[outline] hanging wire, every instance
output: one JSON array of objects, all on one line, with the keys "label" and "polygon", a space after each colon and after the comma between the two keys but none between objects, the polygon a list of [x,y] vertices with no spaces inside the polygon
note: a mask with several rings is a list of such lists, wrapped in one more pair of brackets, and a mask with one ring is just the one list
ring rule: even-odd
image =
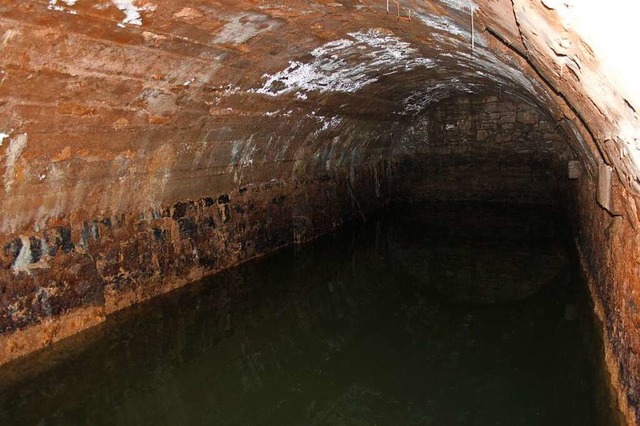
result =
[{"label": "hanging wire", "polygon": [[471,20],[471,48],[473,52],[475,49],[475,38],[474,17],[474,8],[473,1],[469,0],[469,4]]}]

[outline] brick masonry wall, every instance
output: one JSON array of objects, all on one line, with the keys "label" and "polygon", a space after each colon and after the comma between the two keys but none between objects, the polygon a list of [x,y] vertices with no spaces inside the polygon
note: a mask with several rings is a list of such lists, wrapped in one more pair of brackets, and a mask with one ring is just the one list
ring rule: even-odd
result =
[{"label": "brick masonry wall", "polygon": [[563,195],[567,187],[567,161],[573,156],[562,134],[556,130],[556,123],[544,116],[535,108],[521,101],[493,96],[466,96],[441,102],[422,117],[418,118],[402,138],[402,143],[397,151],[405,159],[401,163],[401,169],[412,177],[405,181],[404,197],[410,199],[431,199],[505,201],[526,203],[559,204],[564,201]]},{"label": "brick masonry wall", "polygon": [[602,331],[605,363],[613,389],[613,397],[629,425],[640,422],[640,358],[640,293],[636,280],[640,273],[640,253],[637,248],[640,225],[638,198],[623,185],[615,173],[613,177],[611,188],[612,199],[610,212],[596,203],[597,180],[585,175],[580,179],[572,182],[568,205],[575,228],[575,239],[583,269]]},{"label": "brick masonry wall", "polygon": [[41,230],[16,237],[5,236],[0,253],[0,362],[5,362],[103,321],[110,313],[192,282],[223,269],[260,256],[280,247],[296,243],[304,243],[355,218],[359,218],[387,203],[396,165],[386,159],[349,169],[303,177],[272,180],[240,187],[236,190],[199,199],[182,201],[149,211],[127,212],[87,220],[70,217],[52,220]]}]

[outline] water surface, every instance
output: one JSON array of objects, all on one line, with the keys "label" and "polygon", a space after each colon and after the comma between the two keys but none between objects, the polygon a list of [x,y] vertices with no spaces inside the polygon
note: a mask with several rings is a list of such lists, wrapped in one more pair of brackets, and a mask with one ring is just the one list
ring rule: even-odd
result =
[{"label": "water surface", "polygon": [[575,266],[566,225],[557,214],[544,210],[475,205],[445,205],[437,206],[398,206],[327,236],[309,246],[288,249],[117,314],[102,325],[0,369],[0,425],[525,425],[594,425],[611,423],[597,354],[599,350]]}]

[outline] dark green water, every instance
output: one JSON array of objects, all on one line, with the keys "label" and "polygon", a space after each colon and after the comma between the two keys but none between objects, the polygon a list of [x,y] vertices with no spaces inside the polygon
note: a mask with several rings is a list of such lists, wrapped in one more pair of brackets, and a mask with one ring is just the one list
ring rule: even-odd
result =
[{"label": "dark green water", "polygon": [[0,425],[538,425],[604,425],[612,423],[591,319],[572,257],[567,231],[559,217],[546,211],[473,205],[431,207],[400,206],[328,236],[307,247],[286,250],[120,313],[103,325],[0,370]]}]

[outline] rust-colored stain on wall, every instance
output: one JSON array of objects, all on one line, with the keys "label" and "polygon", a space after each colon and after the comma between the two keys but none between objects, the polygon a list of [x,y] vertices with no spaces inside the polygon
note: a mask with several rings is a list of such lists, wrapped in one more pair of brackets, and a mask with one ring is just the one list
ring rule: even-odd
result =
[{"label": "rust-colored stain on wall", "polygon": [[[638,177],[633,136],[640,127],[631,99],[605,74],[596,52],[565,19],[572,12],[566,2],[511,0],[447,0],[390,2],[371,0],[316,1],[145,0],[5,0],[0,6],[0,259],[0,364],[103,321],[110,313],[288,244],[304,242],[394,200],[407,197],[484,199],[564,204],[575,219],[577,244],[605,336],[606,360],[621,408],[630,424],[640,422],[640,330],[638,266]],[[598,169],[612,166],[609,205],[596,203]],[[567,178],[568,162],[578,179]]]}]

